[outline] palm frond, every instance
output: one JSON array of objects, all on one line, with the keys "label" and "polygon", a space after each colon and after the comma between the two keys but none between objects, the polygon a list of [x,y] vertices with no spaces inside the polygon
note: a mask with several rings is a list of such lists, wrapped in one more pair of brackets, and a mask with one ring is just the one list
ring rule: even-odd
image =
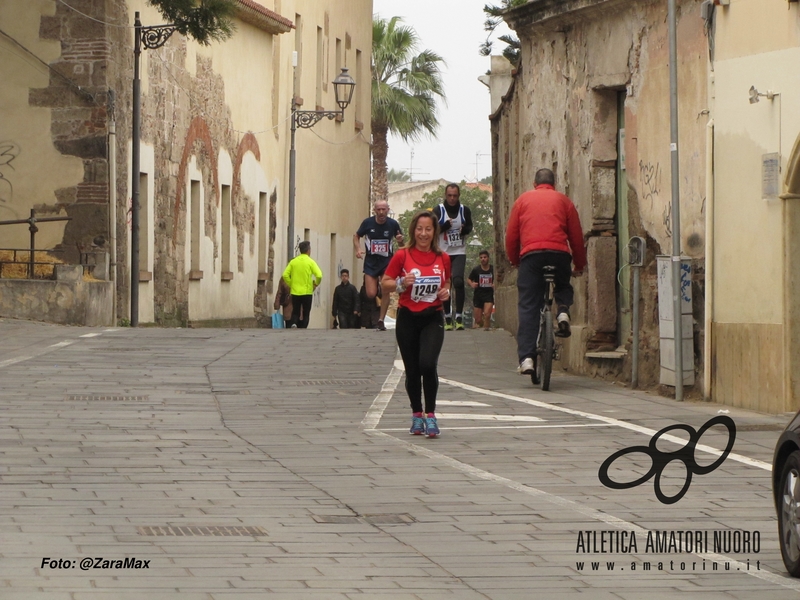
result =
[{"label": "palm frond", "polygon": [[436,98],[445,99],[441,69],[444,64],[443,57],[430,50],[417,51],[418,37],[413,28],[403,25],[399,16],[386,20],[376,16],[373,20],[372,102],[373,106],[372,122],[385,125],[393,133],[407,140],[415,140],[425,134],[435,135],[438,126]]}]

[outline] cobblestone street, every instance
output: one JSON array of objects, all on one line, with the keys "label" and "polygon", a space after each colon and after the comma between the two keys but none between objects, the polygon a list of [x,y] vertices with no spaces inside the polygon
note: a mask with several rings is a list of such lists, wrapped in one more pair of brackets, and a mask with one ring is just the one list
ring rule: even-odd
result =
[{"label": "cobblestone street", "polygon": [[[789,415],[770,416],[706,403],[682,402],[596,380],[556,373],[547,394],[516,374],[515,341],[506,331],[448,332],[440,363],[439,418],[442,436],[433,440],[408,435],[409,413],[393,332],[229,329],[90,329],[0,319],[0,453],[0,598],[6,600],[339,598],[439,599],[583,598],[602,599],[782,599],[798,596],[800,582],[786,577],[779,551],[770,480],[773,446]],[[601,464],[613,453],[631,446],[646,446],[657,430],[681,422],[697,430],[718,414],[728,414],[738,427],[733,451],[714,472],[693,477],[686,495],[673,505],[661,504],[654,494],[654,478],[627,491],[606,488],[597,477]],[[699,442],[697,462],[707,466],[726,447],[728,431],[714,426]],[[687,477],[686,469],[674,462],[661,481],[665,495],[677,494]],[[611,479],[625,480],[624,466],[644,474],[650,461],[641,458],[610,468]],[[679,447],[667,438],[657,448],[672,452]]]}]

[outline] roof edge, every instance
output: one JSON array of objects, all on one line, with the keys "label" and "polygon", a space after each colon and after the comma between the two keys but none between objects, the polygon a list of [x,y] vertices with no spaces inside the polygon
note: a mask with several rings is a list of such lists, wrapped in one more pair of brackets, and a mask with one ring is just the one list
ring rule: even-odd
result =
[{"label": "roof edge", "polygon": [[292,21],[252,0],[237,0],[236,16],[241,20],[269,33],[276,35],[289,32],[295,27]]},{"label": "roof edge", "polygon": [[575,13],[607,3],[617,3],[617,0],[530,0],[528,3],[510,10],[505,13],[503,18],[510,27],[516,31],[520,28],[533,25],[537,25],[549,20],[571,13]]}]

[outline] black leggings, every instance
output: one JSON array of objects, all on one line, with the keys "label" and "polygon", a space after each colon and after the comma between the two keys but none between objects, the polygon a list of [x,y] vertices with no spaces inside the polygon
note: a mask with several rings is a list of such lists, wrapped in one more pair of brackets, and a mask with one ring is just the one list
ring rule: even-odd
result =
[{"label": "black leggings", "polygon": [[[313,295],[302,295],[300,296],[292,295],[292,302],[293,306],[292,317],[290,324],[296,324],[298,328],[307,328],[309,324],[309,318],[313,300]],[[302,318],[300,318],[301,312],[302,308]]]},{"label": "black leggings", "polygon": [[397,341],[405,367],[406,388],[411,404],[412,412],[423,412],[422,401],[422,393],[424,388],[425,404],[425,412],[431,413],[435,411],[438,386],[438,378],[437,365],[444,338],[444,329],[443,314],[441,310],[431,309],[418,313],[413,312],[402,306],[398,311],[395,331]]},{"label": "black leggings", "polygon": [[[465,300],[465,284],[464,280],[466,261],[466,255],[456,255],[451,257],[451,283],[455,293],[455,313],[462,314]],[[449,298],[443,302],[445,316],[456,316],[451,314],[451,302]]]}]

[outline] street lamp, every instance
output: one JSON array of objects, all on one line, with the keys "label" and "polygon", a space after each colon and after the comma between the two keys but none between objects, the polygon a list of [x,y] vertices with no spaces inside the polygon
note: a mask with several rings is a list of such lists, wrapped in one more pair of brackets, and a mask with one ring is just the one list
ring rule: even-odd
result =
[{"label": "street lamp", "polygon": [[291,138],[290,149],[289,184],[289,208],[287,234],[287,261],[292,259],[294,248],[295,204],[296,184],[296,160],[295,137],[297,128],[311,128],[324,118],[331,120],[337,118],[343,121],[345,109],[351,102],[356,83],[348,72],[348,68],[343,67],[340,74],[334,79],[333,83],[336,102],[340,109],[335,111],[301,110],[297,109],[296,97],[292,101]]},{"label": "street lamp", "polygon": [[176,25],[142,26],[138,10],[135,14],[134,41],[134,68],[132,109],[132,158],[131,181],[131,244],[130,273],[130,323],[132,327],[138,326],[139,316],[139,240],[140,206],[139,202],[140,190],[140,152],[141,106],[140,58],[143,45],[145,49],[156,49],[164,45],[177,28]]},{"label": "street lamp", "polygon": [[765,97],[769,100],[773,100],[775,97],[781,94],[774,92],[771,89],[764,93],[757,90],[756,86],[751,86],[749,93],[749,100],[750,104],[754,104],[759,102],[761,97]]}]

